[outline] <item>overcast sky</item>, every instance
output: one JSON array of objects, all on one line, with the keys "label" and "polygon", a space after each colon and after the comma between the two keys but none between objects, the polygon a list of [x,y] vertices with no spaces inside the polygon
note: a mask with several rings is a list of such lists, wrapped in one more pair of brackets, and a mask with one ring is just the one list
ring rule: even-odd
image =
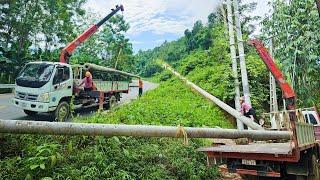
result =
[{"label": "overcast sky", "polygon": [[[125,10],[123,13],[126,21],[130,23],[130,28],[126,35],[130,40],[133,45],[134,51],[136,52],[140,49],[144,50],[153,48],[161,44],[166,40],[169,41],[177,39],[183,35],[185,29],[192,28],[194,22],[198,20],[207,21],[207,16],[217,8],[221,2],[220,0],[126,0],[88,0],[84,7],[87,9],[91,9],[102,16],[108,14],[113,7],[117,4],[123,4]],[[267,1],[261,0],[242,0],[245,2],[259,2],[256,11],[252,14],[263,15],[268,12]]]}]

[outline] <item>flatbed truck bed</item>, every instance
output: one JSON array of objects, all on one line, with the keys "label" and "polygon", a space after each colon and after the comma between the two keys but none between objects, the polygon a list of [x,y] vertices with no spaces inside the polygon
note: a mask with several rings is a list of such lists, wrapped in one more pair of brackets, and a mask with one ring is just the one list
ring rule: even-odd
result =
[{"label": "flatbed truck bed", "polygon": [[286,142],[265,142],[261,141],[242,145],[233,144],[229,145],[214,144],[210,147],[203,147],[198,149],[198,151],[206,153],[209,167],[214,164],[218,165],[225,164],[228,166],[220,166],[220,171],[223,172],[236,173],[252,177],[259,179],[259,177],[271,177],[295,179],[303,178],[312,179],[320,179],[319,164],[319,143],[315,138],[315,131],[312,124],[304,123],[297,123],[295,125],[295,132],[291,140]]}]

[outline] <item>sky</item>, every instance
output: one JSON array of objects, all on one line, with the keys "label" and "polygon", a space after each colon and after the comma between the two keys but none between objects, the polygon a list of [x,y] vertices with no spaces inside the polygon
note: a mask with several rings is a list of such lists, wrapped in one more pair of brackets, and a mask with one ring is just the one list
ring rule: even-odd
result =
[{"label": "sky", "polygon": [[[101,17],[109,13],[111,8],[114,8],[116,4],[123,4],[124,8],[123,16],[130,26],[130,28],[126,34],[133,46],[134,52],[136,52],[140,49],[144,50],[151,49],[162,44],[165,40],[170,41],[175,40],[182,36],[183,36],[185,29],[191,29],[196,21],[200,20],[206,23],[207,21],[207,16],[217,8],[220,4],[222,0],[125,0],[88,0],[84,6],[85,9],[98,13]],[[261,0],[243,0],[243,2],[258,2],[256,10],[251,14],[256,15],[263,15],[268,12],[267,1]]]}]

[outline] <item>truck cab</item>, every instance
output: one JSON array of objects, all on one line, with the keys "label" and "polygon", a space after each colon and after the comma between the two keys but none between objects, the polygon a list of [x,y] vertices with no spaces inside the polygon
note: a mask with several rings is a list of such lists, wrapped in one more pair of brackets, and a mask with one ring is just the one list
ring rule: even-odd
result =
[{"label": "truck cab", "polygon": [[[71,66],[69,64],[53,62],[33,62],[26,64],[16,79],[16,84],[14,93],[14,97],[11,102],[16,106],[24,110],[27,115],[34,115],[39,112],[43,112],[56,113],[57,108],[61,108],[65,111],[70,111],[66,105],[70,100],[72,96],[73,83],[72,70]],[[65,102],[63,106],[61,106],[61,102]],[[63,112],[67,114],[70,112]],[[59,113],[55,114],[59,116]]]}]

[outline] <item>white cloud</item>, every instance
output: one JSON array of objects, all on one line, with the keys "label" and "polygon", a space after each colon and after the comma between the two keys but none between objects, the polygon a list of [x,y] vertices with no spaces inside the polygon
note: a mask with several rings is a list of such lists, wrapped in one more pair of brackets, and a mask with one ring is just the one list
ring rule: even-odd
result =
[{"label": "white cloud", "polygon": [[133,41],[130,41],[133,45],[142,44],[146,43],[141,41],[131,40]]},{"label": "white cloud", "polygon": [[182,34],[186,28],[191,28],[196,20],[206,21],[207,17],[210,13],[214,11],[220,2],[220,0],[177,0],[173,1],[167,0],[126,0],[128,1],[120,0],[87,0],[89,1],[85,4],[85,8],[90,8],[96,11],[98,11],[101,16],[109,13],[111,8],[112,8],[117,4],[123,4],[125,9],[124,16],[127,22],[129,22],[131,28],[129,29],[128,34],[131,35],[139,34],[145,32],[150,31],[157,34],[173,33],[174,34]]}]

